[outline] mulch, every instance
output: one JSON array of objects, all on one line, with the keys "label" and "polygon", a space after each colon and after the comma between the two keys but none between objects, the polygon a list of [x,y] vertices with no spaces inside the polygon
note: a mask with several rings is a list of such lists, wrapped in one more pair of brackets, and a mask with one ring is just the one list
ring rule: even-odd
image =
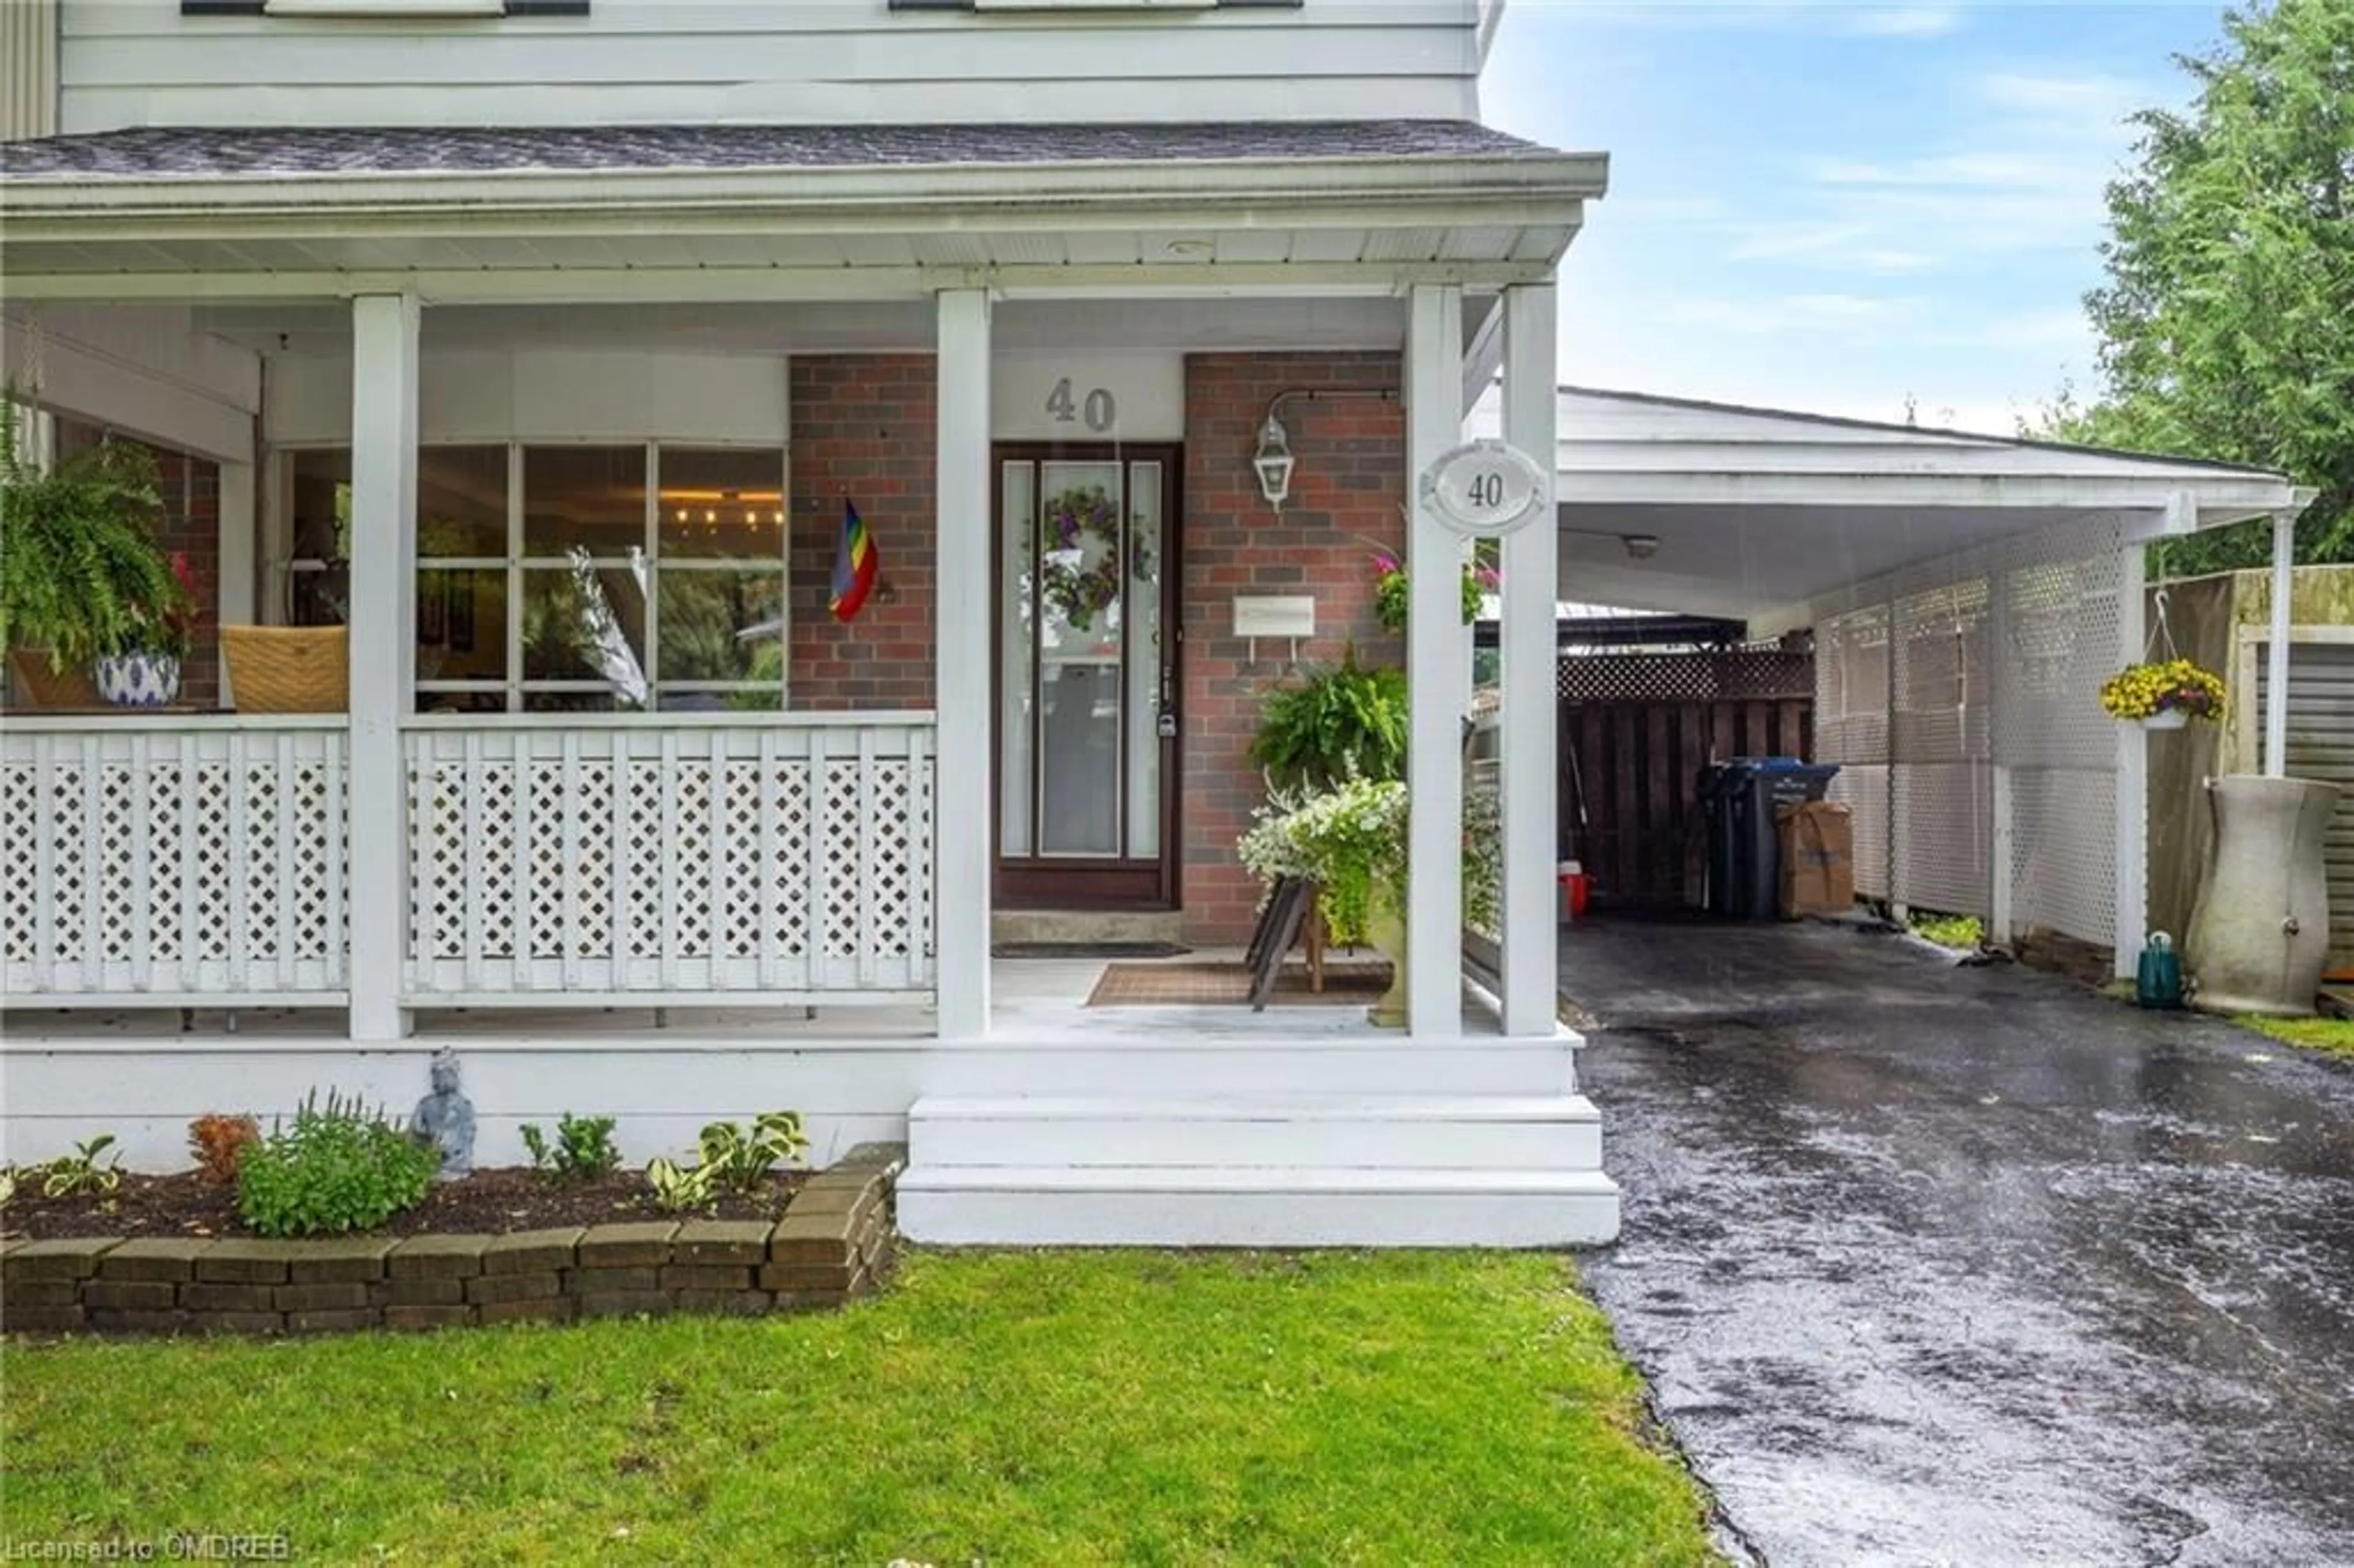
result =
[{"label": "mulch", "polygon": [[[499,1234],[557,1227],[679,1218],[777,1219],[809,1172],[794,1171],[773,1175],[750,1194],[727,1196],[712,1209],[684,1215],[663,1213],[655,1206],[642,1172],[628,1168],[591,1181],[560,1181],[525,1168],[481,1169],[463,1180],[436,1184],[419,1204],[364,1235],[395,1237],[429,1234]],[[0,1237],[35,1240],[92,1236],[185,1237],[251,1236],[236,1213],[234,1186],[215,1185],[195,1171],[157,1177],[125,1173],[111,1198],[88,1195],[51,1200],[41,1195],[37,1171],[19,1171],[17,1192],[0,1211]]]},{"label": "mulch", "polygon": [[[1127,1005],[1248,1005],[1253,974],[1247,966],[1237,962],[1195,962],[1192,963],[1109,964],[1086,1003],[1091,1007]],[[1312,991],[1306,965],[1288,964],[1280,972],[1270,1002],[1288,1005],[1357,1005],[1380,997],[1390,984],[1391,971],[1387,961],[1328,961],[1323,965],[1323,991]]]}]

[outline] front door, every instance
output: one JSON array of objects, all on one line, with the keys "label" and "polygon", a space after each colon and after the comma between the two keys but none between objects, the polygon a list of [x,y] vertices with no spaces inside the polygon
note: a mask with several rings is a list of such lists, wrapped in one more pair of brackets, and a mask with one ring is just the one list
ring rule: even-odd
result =
[{"label": "front door", "polygon": [[1177,906],[1177,663],[1176,536],[1179,448],[1002,445],[997,450],[997,903],[1007,908],[1170,909]]}]

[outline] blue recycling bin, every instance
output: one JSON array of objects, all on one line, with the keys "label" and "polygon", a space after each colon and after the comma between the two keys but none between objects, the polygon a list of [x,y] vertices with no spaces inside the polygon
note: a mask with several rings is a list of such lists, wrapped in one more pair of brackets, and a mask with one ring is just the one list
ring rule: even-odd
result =
[{"label": "blue recycling bin", "polygon": [[1719,917],[1736,920],[1773,919],[1778,915],[1780,874],[1778,812],[1782,808],[1822,800],[1840,767],[1789,758],[1749,758],[1707,766],[1699,774],[1695,790],[1706,817],[1708,841],[1706,908]]}]

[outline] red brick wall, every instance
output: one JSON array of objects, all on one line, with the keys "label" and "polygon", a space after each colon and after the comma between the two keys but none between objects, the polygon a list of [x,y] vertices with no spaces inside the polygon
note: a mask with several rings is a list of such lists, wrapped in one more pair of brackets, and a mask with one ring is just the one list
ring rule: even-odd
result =
[{"label": "red brick wall", "polygon": [[[790,371],[791,464],[795,505],[790,564],[791,635],[789,704],[807,710],[927,709],[934,704],[933,632],[937,370],[931,355],[795,356]],[[852,623],[837,622],[827,609],[845,496],[854,503],[881,556],[877,588]]]},{"label": "red brick wall", "polygon": [[1303,663],[1336,662],[1352,639],[1363,662],[1396,665],[1404,661],[1403,638],[1384,631],[1373,616],[1372,556],[1379,548],[1403,554],[1405,427],[1395,397],[1293,397],[1281,413],[1298,464],[1291,496],[1278,518],[1264,502],[1251,461],[1270,399],[1285,390],[1394,392],[1400,385],[1401,363],[1394,353],[1193,355],[1186,371],[1186,471],[1183,575],[1183,906],[1186,939],[1202,945],[1238,945],[1249,936],[1259,888],[1238,863],[1234,847],[1263,797],[1261,779],[1247,757],[1263,693],[1285,679],[1288,645],[1261,641],[1254,669],[1248,642],[1232,636],[1232,600],[1239,594],[1311,594],[1317,600],[1318,636],[1299,650]]},{"label": "red brick wall", "polygon": [[[159,539],[167,552],[185,553],[196,582],[199,616],[188,654],[182,663],[181,702],[209,708],[219,701],[218,651],[219,563],[218,538],[218,465],[211,461],[118,436],[118,440],[146,449],[155,459],[157,489],[165,508]],[[56,423],[58,454],[61,457],[94,446],[105,433],[98,427],[60,417]]]},{"label": "red brick wall", "polygon": [[[1299,649],[1303,662],[1335,662],[1352,639],[1367,662],[1402,662],[1403,640],[1382,630],[1373,615],[1372,554],[1404,548],[1404,418],[1394,397],[1401,371],[1394,354],[1200,355],[1187,361],[1182,582],[1184,914],[1188,940],[1237,945],[1249,936],[1258,889],[1236,861],[1234,848],[1263,791],[1246,755],[1263,692],[1285,678],[1286,647],[1261,643],[1259,665],[1247,669],[1248,645],[1229,634],[1237,593],[1313,594],[1320,634]],[[929,707],[933,701],[935,363],[928,355],[796,356],[791,369],[793,488],[791,705],[814,710]],[[882,553],[882,593],[847,627],[834,622],[826,607],[843,493],[855,501]],[[1291,498],[1278,519],[1263,502],[1250,461],[1270,398],[1295,390],[1394,395],[1294,397],[1283,413],[1299,465]]]}]

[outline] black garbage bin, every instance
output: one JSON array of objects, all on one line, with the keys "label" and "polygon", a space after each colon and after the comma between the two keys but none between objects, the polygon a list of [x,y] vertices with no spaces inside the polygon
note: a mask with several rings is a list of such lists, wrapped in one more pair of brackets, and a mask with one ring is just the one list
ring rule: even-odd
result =
[{"label": "black garbage bin", "polygon": [[1707,909],[1720,917],[1742,920],[1773,919],[1778,912],[1780,871],[1776,820],[1779,808],[1821,800],[1839,766],[1808,763],[1791,758],[1738,758],[1702,768],[1697,780],[1697,794],[1707,819]]}]

